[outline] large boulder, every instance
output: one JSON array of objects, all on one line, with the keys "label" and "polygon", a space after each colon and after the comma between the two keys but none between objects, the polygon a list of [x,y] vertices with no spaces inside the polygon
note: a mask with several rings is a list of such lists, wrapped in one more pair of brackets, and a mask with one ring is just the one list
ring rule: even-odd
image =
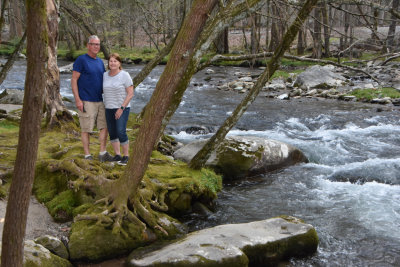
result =
[{"label": "large boulder", "polygon": [[[307,162],[307,159],[300,150],[293,146],[279,141],[249,136],[229,136],[223,142],[218,149],[212,153],[205,166],[213,168],[217,172],[221,173],[225,179],[236,179],[268,172],[287,166],[302,162]],[[186,145],[178,150],[173,154],[174,158],[188,163],[200,149],[204,146],[208,139],[204,140],[196,141]]]},{"label": "large boulder", "polygon": [[[69,261],[51,253],[50,251],[41,245],[36,243],[31,240],[27,240],[24,244],[24,253],[23,266],[26,267],[56,267],[54,266],[61,267],[71,267],[73,266]],[[1,253],[1,247],[0,250]]]},{"label": "large boulder", "polygon": [[67,259],[69,258],[69,254],[67,249],[64,244],[61,240],[55,237],[49,235],[45,235],[39,237],[34,240],[34,242],[43,246],[53,253],[54,254],[62,258]]},{"label": "large boulder", "polygon": [[0,104],[12,104],[21,105],[23,104],[24,92],[23,90],[15,89],[5,89],[0,95]]},{"label": "large boulder", "polygon": [[333,88],[338,86],[343,85],[347,82],[347,79],[343,76],[337,73],[333,72],[333,65],[323,66],[315,65],[308,68],[303,72],[298,75],[293,85],[304,89],[318,88],[325,89]]},{"label": "large boulder", "polygon": [[139,250],[132,252],[127,261],[128,266],[142,267],[149,266],[155,267],[162,266],[197,266],[276,266],[281,260],[293,257],[300,257],[309,255],[313,253],[317,250],[319,240],[315,229],[310,225],[304,223],[293,217],[288,217],[284,218],[274,218],[261,221],[239,224],[234,224],[222,225],[192,233],[188,235],[183,239],[168,245],[159,250],[148,252],[144,250]]}]

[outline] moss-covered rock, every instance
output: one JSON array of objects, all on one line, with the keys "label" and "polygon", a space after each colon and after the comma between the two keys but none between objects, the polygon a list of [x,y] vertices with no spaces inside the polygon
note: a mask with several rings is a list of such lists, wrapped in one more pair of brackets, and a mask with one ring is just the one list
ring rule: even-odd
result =
[{"label": "moss-covered rock", "polygon": [[[134,249],[151,243],[162,237],[161,233],[159,233],[148,228],[147,227],[144,231],[141,225],[126,222],[123,226],[124,231],[129,235],[125,236],[119,233],[113,233],[112,228],[97,224],[92,221],[80,221],[73,223],[68,248],[69,246],[70,258],[72,260],[80,260],[99,261],[116,257],[127,254]],[[178,235],[182,235],[186,230],[184,226],[174,219],[165,215],[159,214],[162,218],[163,223],[163,228],[167,230],[170,234],[169,238],[177,237]],[[94,211],[89,210],[89,213]]]},{"label": "moss-covered rock", "polygon": [[56,255],[62,258],[67,259],[69,258],[69,253],[62,241],[55,237],[47,235],[46,235],[38,237],[34,241],[35,243],[43,246],[51,252]]},{"label": "moss-covered rock", "polygon": [[[71,267],[73,266],[69,261],[51,253],[50,251],[41,245],[36,243],[31,240],[26,240],[24,246],[24,253],[23,266],[26,267]],[[0,250],[1,253],[1,247]]]},{"label": "moss-covered rock", "polygon": [[[301,151],[294,146],[273,140],[256,137],[246,136],[228,136],[222,143],[217,150],[212,153],[206,165],[224,176],[224,179],[236,179],[263,173],[302,162],[307,162],[307,159]],[[200,140],[189,144],[181,148],[174,153],[174,158],[189,162],[193,157],[205,144],[209,140]]]}]

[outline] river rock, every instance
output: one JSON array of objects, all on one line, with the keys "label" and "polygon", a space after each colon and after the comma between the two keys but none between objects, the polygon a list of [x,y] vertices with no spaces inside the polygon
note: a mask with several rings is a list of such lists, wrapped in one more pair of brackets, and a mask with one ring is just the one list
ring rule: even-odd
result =
[{"label": "river rock", "polygon": [[70,64],[63,66],[59,67],[59,72],[62,73],[72,73],[73,69],[73,63],[70,63]]},{"label": "river rock", "polygon": [[23,104],[24,92],[23,90],[15,89],[5,89],[0,95],[0,104],[8,104],[21,105]]},{"label": "river rock", "polygon": [[[23,267],[44,267],[48,266],[67,267],[74,267],[69,261],[51,253],[51,252],[42,245],[38,244],[31,240],[27,240],[24,244],[24,252]],[[1,247],[0,250],[1,253]]]},{"label": "river rock", "polygon": [[323,66],[315,65],[308,68],[303,72],[298,75],[294,83],[294,87],[309,88],[319,88],[326,89],[339,86],[345,84],[348,80],[343,76],[334,72],[332,66]]},{"label": "river rock", "polygon": [[49,235],[45,235],[35,239],[34,242],[43,246],[53,253],[54,254],[62,258],[67,259],[69,258],[69,254],[67,249],[63,243],[62,241],[55,237]]},{"label": "river rock", "polygon": [[[230,179],[241,178],[263,173],[281,168],[287,166],[302,162],[307,162],[307,159],[301,151],[293,146],[285,143],[273,140],[256,137],[244,136],[228,136],[223,142],[218,150],[212,153],[206,165],[212,168],[223,175],[225,179]],[[174,158],[188,163],[192,158],[204,145],[209,139],[204,140],[196,141],[186,145],[178,150],[173,154]]]},{"label": "river rock", "polygon": [[278,264],[280,260],[292,257],[300,257],[309,255],[315,252],[318,246],[318,237],[315,229],[310,225],[304,223],[294,217],[276,218],[247,223],[222,225],[194,232],[182,239],[153,252],[143,253],[143,251],[135,251],[128,257],[127,266],[141,267],[150,266],[154,267],[163,266],[186,266],[184,267],[197,266],[274,266]]}]

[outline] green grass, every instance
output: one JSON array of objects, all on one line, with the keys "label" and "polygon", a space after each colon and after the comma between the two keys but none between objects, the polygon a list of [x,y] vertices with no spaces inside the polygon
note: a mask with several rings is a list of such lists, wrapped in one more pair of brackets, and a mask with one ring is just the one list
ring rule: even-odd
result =
[{"label": "green grass", "polygon": [[15,123],[10,122],[10,121],[9,121],[4,120],[0,121],[0,134],[11,133],[20,131],[19,130],[19,126]]},{"label": "green grass", "polygon": [[371,100],[375,98],[382,98],[386,97],[395,98],[400,98],[400,92],[393,88],[389,87],[384,87],[386,88],[372,89],[357,89],[352,91],[351,94],[361,100]]}]

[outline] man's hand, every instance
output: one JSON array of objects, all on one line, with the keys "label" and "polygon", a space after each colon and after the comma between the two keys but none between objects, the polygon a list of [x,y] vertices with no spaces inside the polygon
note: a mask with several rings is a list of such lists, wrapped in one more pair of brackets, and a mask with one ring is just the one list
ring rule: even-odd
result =
[{"label": "man's hand", "polygon": [[84,112],[84,107],[83,102],[79,99],[80,100],[76,100],[76,106],[78,109],[79,110],[82,112]]}]

